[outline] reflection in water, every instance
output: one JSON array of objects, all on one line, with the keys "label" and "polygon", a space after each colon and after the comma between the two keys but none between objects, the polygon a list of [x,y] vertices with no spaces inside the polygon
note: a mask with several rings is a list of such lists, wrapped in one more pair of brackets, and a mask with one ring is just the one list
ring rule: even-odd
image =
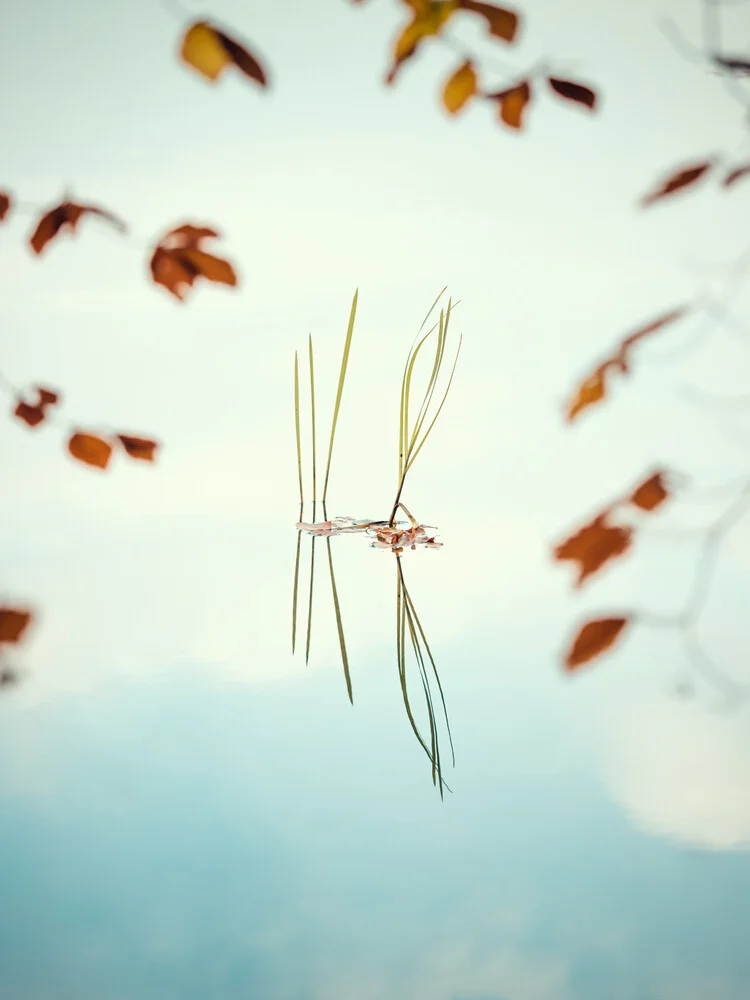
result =
[{"label": "reflection in water", "polygon": [[[296,651],[301,545],[301,531],[312,535],[310,550],[310,576],[305,647],[306,664],[309,660],[315,573],[315,545],[318,537],[325,536],[333,602],[343,667],[349,700],[353,703],[352,685],[331,549],[331,535],[364,531],[373,538],[372,546],[388,549],[395,554],[397,571],[396,636],[397,660],[403,700],[411,728],[431,762],[433,784],[437,784],[442,798],[444,788],[449,788],[443,780],[438,730],[430,678],[431,671],[437,683],[454,766],[455,758],[443,692],[432,653],[404,577],[401,555],[407,549],[440,547],[432,530],[418,523],[401,500],[408,474],[431,432],[448,396],[461,347],[461,337],[442,397],[433,415],[430,410],[443,367],[451,313],[455,306],[450,298],[446,309],[440,311],[439,320],[422,337],[422,331],[444,292],[443,287],[426,314],[408,352],[402,376],[399,415],[398,484],[389,519],[380,521],[357,520],[349,517],[327,520],[326,502],[333,447],[351,346],[359,292],[353,295],[333,411],[322,499],[324,521],[316,524],[317,480],[315,373],[312,335],[308,340],[311,440],[312,501],[312,522],[303,522],[304,498],[300,420],[300,389],[299,356],[295,351],[294,378],[295,426],[300,505],[293,592],[292,652]],[[409,695],[406,673],[409,648],[418,667],[429,723],[429,747],[416,722]],[[436,330],[435,351],[429,377],[415,417],[412,392],[416,364],[421,350]],[[399,509],[406,514],[409,522],[395,522]]]},{"label": "reflection in water", "polygon": [[[444,788],[451,790],[443,779],[440,749],[438,720],[435,713],[430,674],[434,675],[450,746],[452,762],[455,766],[454,749],[442,686],[432,652],[405,580],[402,556],[406,547],[416,551],[417,546],[433,548],[442,546],[424,525],[420,525],[407,510],[409,522],[391,523],[384,521],[357,521],[351,518],[337,518],[316,523],[301,521],[304,508],[300,508],[300,520],[296,526],[298,531],[293,596],[292,649],[296,648],[299,572],[302,532],[312,536],[310,546],[311,558],[306,643],[306,662],[309,658],[315,567],[315,544],[318,537],[325,537],[334,609],[344,672],[349,700],[353,702],[352,683],[335,578],[330,536],[351,533],[365,534],[371,538],[373,547],[390,549],[396,558],[396,641],[398,670],[404,706],[412,730],[431,762],[433,784],[437,784],[442,798]],[[417,724],[409,695],[407,679],[407,663],[410,649],[416,663],[424,696],[429,726],[429,746]]]}]

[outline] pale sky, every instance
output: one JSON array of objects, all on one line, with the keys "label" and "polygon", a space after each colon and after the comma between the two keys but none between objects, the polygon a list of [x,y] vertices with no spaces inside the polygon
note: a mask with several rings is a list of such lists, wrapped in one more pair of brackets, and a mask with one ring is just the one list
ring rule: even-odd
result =
[{"label": "pale sky", "polygon": [[[383,85],[391,42],[407,11],[391,0],[281,4],[216,0],[210,15],[262,58],[272,82],[266,93],[232,71],[214,87],[177,61],[178,40],[198,5],[144,0],[106,4],[28,0],[5,11],[0,49],[3,118],[0,184],[22,203],[0,229],[1,371],[14,385],[47,384],[64,395],[56,423],[30,430],[10,416],[0,423],[2,599],[37,606],[40,618],[15,658],[24,680],[0,702],[0,896],[11,900],[0,947],[0,999],[260,997],[264,1000],[546,1000],[739,998],[750,971],[739,928],[747,926],[750,760],[747,711],[721,714],[705,686],[684,703],[672,691],[688,670],[677,635],[636,630],[621,649],[572,680],[561,675],[559,654],[575,623],[589,611],[636,606],[676,612],[690,584],[698,536],[665,537],[646,526],[633,554],[576,593],[549,548],[657,464],[678,468],[707,488],[743,475],[748,426],[689,403],[684,386],[731,394],[746,386],[747,344],[718,330],[689,350],[702,318],[687,318],[643,346],[606,404],[564,427],[561,408],[578,380],[625,334],[703,291],[720,294],[727,264],[744,250],[750,180],[725,193],[715,181],[644,211],[636,201],[672,169],[721,152],[732,166],[749,153],[743,112],[715,78],[677,53],[656,22],[671,17],[697,42],[700,4],[540,0],[527,10],[518,46],[492,45],[469,15],[456,16],[455,40],[520,70],[540,59],[600,92],[595,115],[540,92],[521,135],[504,128],[479,100],[452,121],[437,100],[456,54],[429,41],[389,89]],[[448,351],[465,338],[451,394],[403,496],[419,519],[439,528],[442,551],[406,553],[404,571],[440,668],[456,741],[457,769],[445,775],[455,793],[441,805],[404,715],[394,657],[394,560],[355,536],[332,541],[356,700],[347,704],[326,575],[319,578],[310,666],[289,651],[297,494],[292,397],[293,356],[314,335],[321,465],[352,294],[359,288],[359,306],[331,473],[329,514],[387,517],[396,483],[398,396],[405,354],[427,308],[443,286],[458,300]],[[198,282],[183,306],[148,280],[149,249],[164,231],[186,221],[218,228],[215,251],[235,263],[241,282],[236,290]],[[747,680],[745,611],[750,532],[741,524],[724,549],[703,624],[712,655],[738,680]],[[102,475],[64,454],[66,423],[156,437],[163,445],[154,468],[118,460]],[[37,216],[65,192],[118,213],[131,227],[126,240],[90,218],[35,259],[25,246]],[[709,524],[730,497],[677,501],[652,525]],[[750,43],[748,12],[733,10],[732,55]]]}]

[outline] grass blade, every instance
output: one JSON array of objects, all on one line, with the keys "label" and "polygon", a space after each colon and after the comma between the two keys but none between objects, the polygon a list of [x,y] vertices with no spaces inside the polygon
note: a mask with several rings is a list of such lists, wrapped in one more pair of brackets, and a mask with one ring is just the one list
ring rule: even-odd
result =
[{"label": "grass blade", "polygon": [[[301,546],[301,531],[297,530],[297,537],[296,556],[295,565],[293,595],[293,616],[292,639],[292,651],[294,655],[296,644],[297,613],[298,601],[298,593],[299,573]],[[300,509],[299,520],[302,521],[303,507],[301,504]]]},{"label": "grass blade", "polygon": [[324,484],[323,501],[326,499],[334,439],[348,361],[355,320],[358,297],[358,288],[353,297],[344,348],[334,408]]},{"label": "grass blade", "polygon": [[[314,558],[315,552],[315,543],[317,540],[317,536],[313,536],[311,540],[311,561],[307,624],[306,641],[306,650],[305,663],[308,664],[310,648],[313,601],[315,562]],[[313,502],[313,523],[315,519],[315,502]]]},{"label": "grass blade", "polygon": [[300,422],[299,403],[299,375],[298,354],[295,350],[294,365],[294,391],[296,441],[298,469],[300,500],[300,508],[302,509],[304,503],[301,452]]},{"label": "grass blade", "polygon": [[331,540],[329,536],[326,539],[333,597],[339,641],[349,701],[353,704],[352,686],[343,629],[338,597],[335,580],[333,565],[331,545]]},{"label": "grass blade", "polygon": [[312,474],[313,504],[317,499],[316,472],[316,433],[315,410],[314,372],[313,349],[312,338],[310,333],[309,338],[309,364],[311,407],[312,459]]}]

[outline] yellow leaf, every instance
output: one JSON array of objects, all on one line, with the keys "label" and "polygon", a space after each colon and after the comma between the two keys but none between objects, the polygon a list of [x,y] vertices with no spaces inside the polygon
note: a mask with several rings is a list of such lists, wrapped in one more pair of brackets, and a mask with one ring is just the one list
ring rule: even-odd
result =
[{"label": "yellow leaf", "polygon": [[219,37],[212,27],[205,22],[196,22],[187,31],[183,39],[180,55],[185,62],[211,81],[216,81],[225,67],[233,61]]},{"label": "yellow leaf", "polygon": [[443,92],[443,105],[450,114],[456,114],[476,92],[477,86],[477,77],[471,61],[467,60],[464,64],[459,67],[451,76],[446,83]]},{"label": "yellow leaf", "polygon": [[386,83],[392,83],[401,64],[406,60],[414,55],[420,42],[426,37],[439,34],[442,28],[459,6],[459,0],[425,0],[418,4],[408,3],[414,11],[414,16],[412,20],[406,27],[396,41],[393,54],[393,63],[386,78]]}]

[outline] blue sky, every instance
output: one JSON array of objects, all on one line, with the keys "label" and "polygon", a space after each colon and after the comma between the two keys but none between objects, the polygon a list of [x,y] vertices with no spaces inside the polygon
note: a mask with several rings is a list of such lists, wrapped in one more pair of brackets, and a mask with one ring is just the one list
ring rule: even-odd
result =
[{"label": "blue sky", "polygon": [[[156,436],[164,445],[154,468],[118,462],[103,476],[66,458],[61,424],[31,430],[9,419],[0,424],[2,597],[36,604],[40,619],[17,658],[25,682],[0,703],[0,884],[11,903],[2,937],[1,998],[245,996],[307,1000],[537,1000],[738,998],[749,971],[739,934],[747,919],[750,761],[746,714],[719,714],[710,690],[678,703],[672,685],[686,670],[677,636],[636,630],[618,653],[570,682],[559,671],[561,644],[587,610],[626,606],[676,610],[688,589],[698,538],[678,546],[657,527],[711,522],[725,501],[686,498],[646,528],[633,556],[576,595],[548,552],[567,530],[664,462],[710,486],[743,474],[743,426],[689,404],[684,384],[731,394],[746,382],[746,345],[719,330],[689,351],[701,318],[687,319],[642,348],[632,377],[619,383],[606,406],[566,428],[560,410],[576,381],[623,334],[703,290],[722,291],[722,264],[745,248],[741,219],[750,188],[706,188],[639,213],[636,200],[672,167],[725,149],[742,158],[743,112],[712,77],[677,54],[655,22],[669,15],[697,39],[699,6],[538,1],[528,13],[516,53],[489,44],[468,16],[454,32],[470,48],[523,67],[542,57],[601,92],[597,114],[540,96],[521,135],[510,134],[479,102],[451,121],[436,98],[455,57],[428,44],[389,90],[381,84],[402,9],[387,0],[287,6],[218,0],[210,13],[265,59],[272,84],[266,94],[232,73],[213,88],[175,58],[183,22],[156,0],[58,5],[38,0],[7,11],[0,43],[0,83],[5,99],[0,183],[23,203],[0,229],[1,371],[15,384],[43,382],[63,391],[60,421]],[[319,581],[310,667],[289,651],[297,491],[292,410],[292,356],[314,334],[322,451],[352,294],[359,287],[359,309],[329,488],[331,514],[386,517],[395,491],[398,392],[404,356],[427,307],[444,284],[460,302],[452,327],[465,338],[453,390],[404,496],[420,520],[439,526],[443,550],[409,553],[405,573],[441,670],[458,749],[452,796],[441,805],[405,719],[394,660],[392,559],[352,537],[332,541],[354,682],[355,708],[347,704],[326,580]],[[146,279],[149,248],[165,230],[185,221],[214,225],[241,278],[237,291],[199,284],[183,307]],[[714,656],[739,678],[746,674],[744,611],[750,537],[741,525],[723,553],[703,626]],[[59,201],[65,188],[129,221],[126,241],[89,219],[34,260],[24,247],[37,212]],[[731,36],[738,49],[749,32],[739,9]]]}]

